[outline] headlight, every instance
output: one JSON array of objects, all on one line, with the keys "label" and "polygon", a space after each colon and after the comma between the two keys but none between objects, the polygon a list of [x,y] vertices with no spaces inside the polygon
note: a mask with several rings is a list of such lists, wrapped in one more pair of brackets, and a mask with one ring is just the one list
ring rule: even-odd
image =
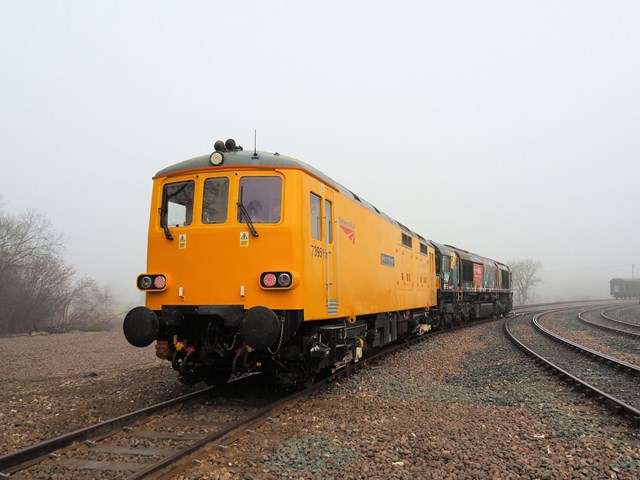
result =
[{"label": "headlight", "polygon": [[281,287],[287,287],[291,285],[291,275],[285,272],[281,273],[278,277],[278,285]]},{"label": "headlight", "polygon": [[218,151],[216,151],[211,154],[209,158],[210,162],[213,166],[218,166],[222,164],[224,159],[224,154]]}]

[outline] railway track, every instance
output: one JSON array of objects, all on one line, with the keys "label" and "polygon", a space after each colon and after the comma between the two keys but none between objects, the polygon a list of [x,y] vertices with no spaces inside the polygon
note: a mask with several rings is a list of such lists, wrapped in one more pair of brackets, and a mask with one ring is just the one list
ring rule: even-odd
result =
[{"label": "railway track", "polygon": [[[545,303],[517,306],[513,307],[512,314],[538,313],[552,308],[556,310],[564,310],[574,308],[581,309],[591,305],[595,309],[599,307],[607,307],[612,305],[610,300],[588,300],[586,301],[569,301],[549,303]],[[622,307],[633,306],[638,302],[618,301],[613,309]]]},{"label": "railway track", "polygon": [[[212,447],[224,447],[243,435],[249,434],[259,425],[329,384],[357,371],[367,364],[432,337],[451,330],[433,332],[389,347],[339,371],[303,390],[272,400],[256,401],[244,406],[230,405],[238,400],[224,392],[217,396],[228,401],[207,406],[208,399],[216,387],[209,388],[85,428],[61,436],[0,457],[0,477],[23,478],[48,478],[54,475],[61,475],[65,478],[89,478],[93,480],[104,478],[120,478],[130,480],[149,478],[168,478],[189,466],[188,461],[197,451]],[[465,324],[462,328],[494,320],[490,319]],[[221,388],[228,388],[238,381]]]},{"label": "railway track", "polygon": [[561,336],[542,325],[539,321],[543,316],[558,312],[558,309],[535,314],[519,314],[506,321],[504,327],[507,336],[518,346],[542,363],[580,388],[585,389],[620,412],[640,422],[640,367],[594,350],[584,347]]},{"label": "railway track", "polygon": [[582,321],[592,326],[617,333],[618,334],[627,335],[640,341],[640,324],[624,321],[614,318],[607,313],[609,313],[620,308],[621,307],[613,307],[600,311],[600,315],[589,319],[586,314],[601,310],[600,308],[586,311],[578,313],[578,318]]},{"label": "railway track", "polygon": [[221,425],[233,423],[233,415],[243,410],[259,410],[256,406],[237,407],[231,408],[223,402],[207,408],[207,401],[213,391],[212,387],[151,406],[101,423],[77,430],[0,457],[0,476],[8,476],[18,472],[28,478],[42,478],[46,475],[77,472],[80,479],[82,471],[91,471],[90,478],[143,478],[138,476],[152,466],[176,455],[187,455],[194,445],[212,433],[224,430]]}]

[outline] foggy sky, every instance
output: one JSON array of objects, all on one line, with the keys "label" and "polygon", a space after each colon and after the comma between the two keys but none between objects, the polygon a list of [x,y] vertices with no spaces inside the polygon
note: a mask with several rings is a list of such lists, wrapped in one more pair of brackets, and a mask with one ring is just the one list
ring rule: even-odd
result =
[{"label": "foggy sky", "polygon": [[640,165],[640,4],[636,1],[471,1],[425,2],[329,1],[318,2],[268,1],[52,1],[6,0],[0,3],[0,191],[9,214],[36,207],[70,238],[65,256],[78,270],[136,299],[135,276],[144,271],[152,175],[167,165],[212,151],[214,140],[230,138],[251,149],[256,128],[259,150],[276,151],[308,162],[423,236],[502,261],[531,257],[544,262],[537,300],[607,298],[610,277],[630,277],[633,262],[640,277],[640,228],[638,220]]}]

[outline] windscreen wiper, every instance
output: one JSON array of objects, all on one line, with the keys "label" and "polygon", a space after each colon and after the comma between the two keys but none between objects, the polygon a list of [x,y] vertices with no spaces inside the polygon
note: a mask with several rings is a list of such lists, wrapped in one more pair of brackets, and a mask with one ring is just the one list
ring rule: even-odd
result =
[{"label": "windscreen wiper", "polygon": [[169,228],[167,225],[167,221],[165,219],[165,213],[166,209],[164,207],[160,207],[162,208],[159,208],[160,220],[161,227],[163,228],[165,236],[168,240],[174,240]]},{"label": "windscreen wiper", "polygon": [[248,212],[246,208],[240,200],[237,204],[241,217],[244,217],[246,223],[251,233],[254,237],[258,237],[259,235],[254,226],[249,213]]}]

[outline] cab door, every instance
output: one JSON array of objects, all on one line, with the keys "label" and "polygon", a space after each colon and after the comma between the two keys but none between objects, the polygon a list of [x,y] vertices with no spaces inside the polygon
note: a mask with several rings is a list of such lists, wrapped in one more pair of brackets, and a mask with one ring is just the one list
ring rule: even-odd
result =
[{"label": "cab door", "polygon": [[323,240],[325,275],[325,291],[327,311],[327,315],[332,316],[337,315],[339,302],[339,283],[338,260],[336,226],[336,218],[334,204],[334,192],[330,189],[323,186],[322,191]]}]

